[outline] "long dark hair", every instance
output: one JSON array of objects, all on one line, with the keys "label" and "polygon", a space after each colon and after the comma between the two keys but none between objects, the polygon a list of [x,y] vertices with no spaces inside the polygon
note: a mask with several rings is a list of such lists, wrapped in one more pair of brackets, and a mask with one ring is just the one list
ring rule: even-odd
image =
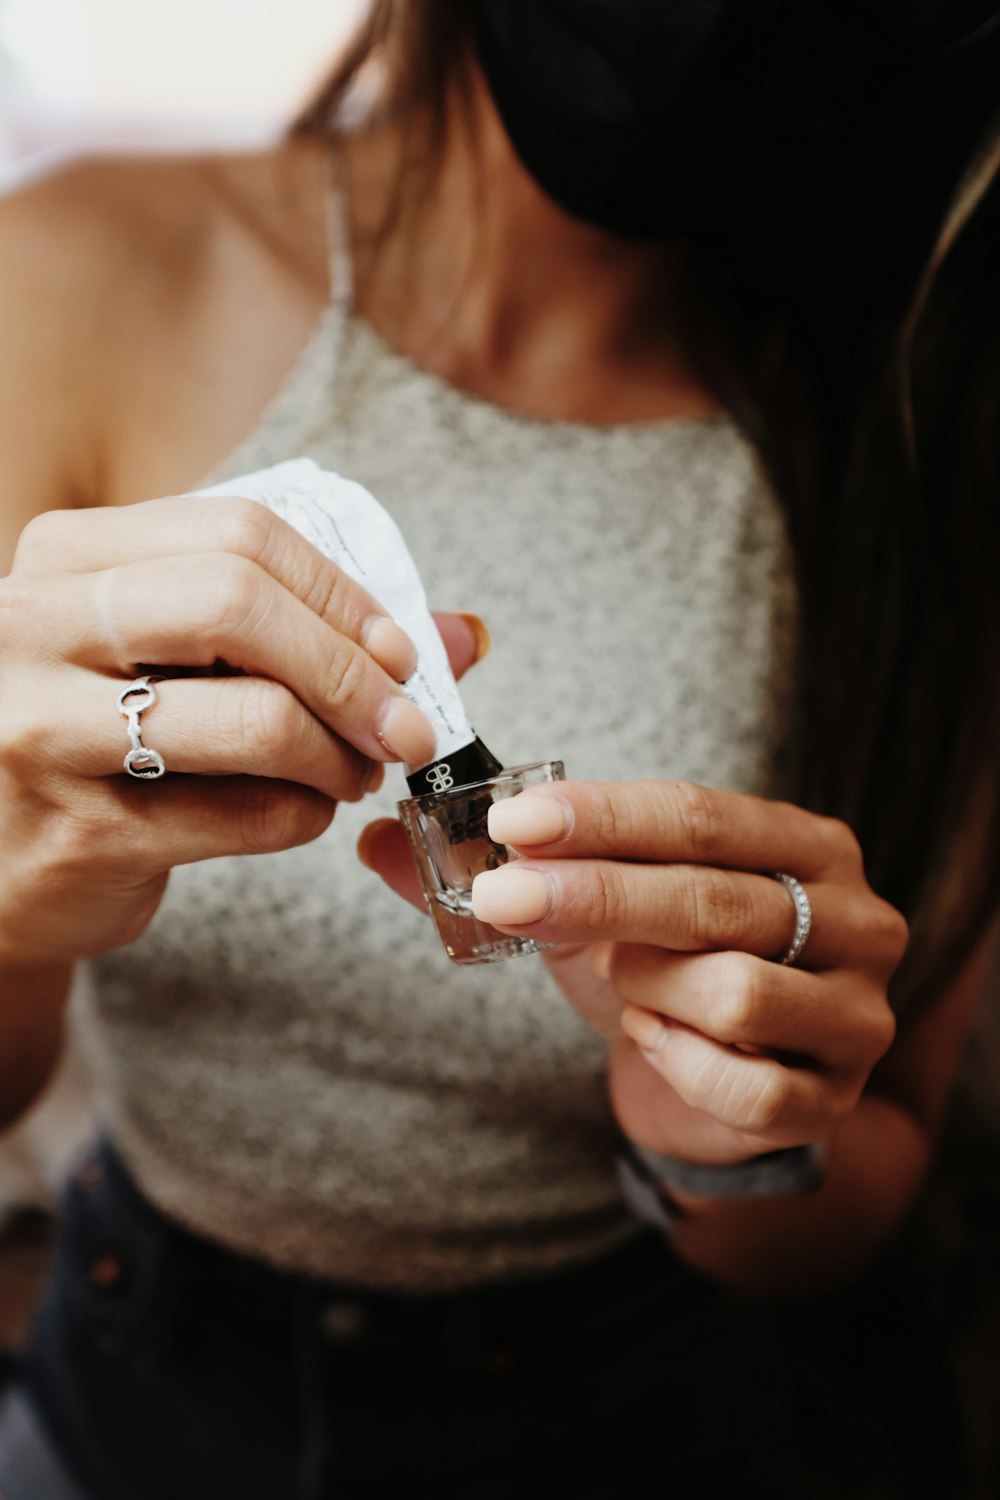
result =
[{"label": "long dark hair", "polygon": [[[803,806],[844,819],[860,838],[871,883],[911,921],[912,945],[894,987],[898,1009],[932,999],[981,937],[1000,899],[1000,616],[992,601],[1000,564],[1000,522],[990,489],[1000,482],[1000,194],[987,191],[996,160],[966,187],[935,244],[946,191],[979,120],[973,110],[952,125],[951,152],[941,151],[942,116],[931,111],[935,147],[900,136],[847,162],[840,183],[797,184],[793,213],[768,213],[765,229],[690,247],[690,337],[705,374],[761,452],[789,521],[800,596],[797,799]],[[431,172],[471,47],[468,7],[460,0],[375,0],[348,54],[293,127],[298,134],[336,136],[346,100],[373,58],[385,70],[384,107],[422,127],[412,134],[408,170]],[[919,158],[920,181],[890,172],[903,147]],[[953,98],[987,93],[989,70],[959,81]],[[843,214],[825,214],[821,240],[807,228],[821,202],[840,201]],[[906,203],[889,185],[917,187]],[[928,78],[916,76],[913,93],[922,97]]]},{"label": "long dark hair", "polygon": [[[981,153],[959,187],[889,354],[882,388],[861,431],[846,491],[845,522],[868,510],[865,593],[882,595],[880,610],[869,609],[871,635],[881,630],[883,664],[864,689],[869,722],[854,725],[847,753],[858,769],[853,794],[858,822],[892,841],[885,871],[913,925],[910,965],[943,980],[996,915],[1000,888],[1000,611],[995,604],[1000,565],[1000,130],[994,126]],[[865,647],[856,623],[847,646],[852,655]],[[884,558],[892,558],[887,581]]]}]

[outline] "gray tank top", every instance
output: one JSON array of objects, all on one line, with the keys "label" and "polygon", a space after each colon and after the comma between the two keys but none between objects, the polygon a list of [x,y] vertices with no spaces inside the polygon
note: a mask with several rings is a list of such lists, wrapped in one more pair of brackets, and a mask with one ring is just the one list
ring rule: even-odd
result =
[{"label": "gray tank top", "polygon": [[[632,1232],[616,1186],[604,1043],[573,1013],[538,956],[470,969],[449,963],[428,920],[396,897],[354,857],[359,829],[407,793],[400,768],[391,768],[383,790],[360,806],[341,806],[330,832],[307,847],[274,856],[220,859],[175,870],[157,919],[139,940],[94,962],[89,1016],[104,1122],[147,1195],[192,1230],[278,1265],[368,1286],[430,1291],[537,1273],[599,1255]],[[351,308],[350,254],[341,228],[331,240],[334,297],[284,385],[244,442],[203,481],[212,483],[303,454],[366,485],[395,516],[420,567],[432,607],[478,611],[490,625],[494,649],[462,688],[473,724],[508,765],[559,756],[575,778],[684,778],[766,794],[782,791],[794,630],[794,588],[781,515],[750,447],[729,418],[671,420],[613,427],[531,420],[462,393],[393,351]]]}]

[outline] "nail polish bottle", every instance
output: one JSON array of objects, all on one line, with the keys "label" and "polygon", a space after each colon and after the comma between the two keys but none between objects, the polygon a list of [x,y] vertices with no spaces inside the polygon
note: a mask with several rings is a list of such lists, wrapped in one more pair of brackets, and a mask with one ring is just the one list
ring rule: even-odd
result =
[{"label": "nail polish bottle", "polygon": [[488,963],[537,952],[547,945],[530,938],[509,935],[474,917],[470,890],[476,874],[495,869],[518,857],[515,849],[490,839],[486,822],[491,803],[513,796],[528,787],[565,779],[564,766],[557,760],[504,769],[478,738],[452,755],[408,775],[407,781],[415,795],[397,804],[406,831],[427,903],[449,958],[460,964]]}]

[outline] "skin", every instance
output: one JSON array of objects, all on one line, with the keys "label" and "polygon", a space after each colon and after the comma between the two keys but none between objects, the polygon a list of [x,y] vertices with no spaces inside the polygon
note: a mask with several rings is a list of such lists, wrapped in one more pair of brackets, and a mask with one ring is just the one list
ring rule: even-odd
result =
[{"label": "skin", "polygon": [[[81,164],[0,205],[0,555],[11,574],[0,582],[5,647],[0,672],[0,1111],[14,1119],[41,1087],[57,1050],[61,1012],[73,961],[134,938],[154,915],[172,865],[217,854],[286,848],[321,833],[341,797],[360,797],[378,765],[404,750],[384,729],[408,650],[371,601],[277,522],[242,502],[136,502],[186,491],[246,434],[301,348],[328,298],[322,203],[329,163],[323,148],[298,142],[254,157]],[[815,1284],[863,1262],[891,1235],[920,1179],[982,973],[982,956],[871,1075],[894,1036],[886,986],[906,943],[904,922],[870,891],[849,830],[801,810],[662,781],[545,788],[567,831],[539,839],[538,793],[524,794],[528,821],[503,832],[529,858],[475,895],[497,925],[559,940],[551,968],[570,1002],[609,1039],[611,1101],[625,1130],[642,1144],[696,1161],[737,1160],[777,1145],[830,1141],[828,1185],[814,1197],[723,1205],[688,1200],[678,1248],[696,1264],[743,1288]],[[400,139],[388,126],[352,142],[346,153],[359,310],[403,353],[474,395],[535,417],[615,423],[703,413],[714,405],[685,360],[676,328],[670,252],[615,239],[575,223],[546,200],[516,162],[482,89],[477,90],[478,156],[455,129],[434,185],[374,255],[378,228],[394,178]],[[171,766],[200,774],[137,787],[119,774],[123,733],[108,705],[138,662],[164,660],[206,666],[219,657],[247,676],[162,684],[155,739]],[[770,963],[792,934],[788,893],[758,872],[783,868],[806,881],[817,920],[801,969]],[[383,821],[366,831],[360,857],[405,896],[420,901],[399,826]],[[440,622],[458,671],[476,656],[475,632],[453,616]],[[532,910],[524,870],[537,876]]]}]

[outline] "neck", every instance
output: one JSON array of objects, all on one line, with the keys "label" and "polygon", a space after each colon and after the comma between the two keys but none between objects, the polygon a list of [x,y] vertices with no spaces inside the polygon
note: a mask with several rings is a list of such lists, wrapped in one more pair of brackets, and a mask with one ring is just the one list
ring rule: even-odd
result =
[{"label": "neck", "polygon": [[[617,238],[570,217],[541,191],[516,157],[483,82],[473,81],[469,112],[454,104],[441,158],[430,181],[380,237],[378,231],[400,169],[403,138],[397,127],[384,127],[355,141],[350,162],[360,309],[395,346],[458,386],[540,415],[614,421],[705,411],[714,404],[692,375],[681,350],[677,318],[678,253],[674,248]],[[628,411],[608,409],[619,401]]]}]

